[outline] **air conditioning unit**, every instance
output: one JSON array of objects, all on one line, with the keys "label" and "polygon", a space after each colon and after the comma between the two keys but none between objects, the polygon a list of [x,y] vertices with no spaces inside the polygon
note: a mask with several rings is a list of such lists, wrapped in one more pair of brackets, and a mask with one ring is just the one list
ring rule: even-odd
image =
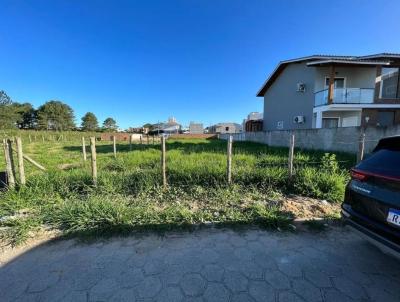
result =
[{"label": "air conditioning unit", "polygon": [[297,83],[297,92],[304,92],[306,91],[306,87],[305,83]]},{"label": "air conditioning unit", "polygon": [[293,122],[299,124],[301,124],[305,122],[305,116],[296,116],[293,118]]}]

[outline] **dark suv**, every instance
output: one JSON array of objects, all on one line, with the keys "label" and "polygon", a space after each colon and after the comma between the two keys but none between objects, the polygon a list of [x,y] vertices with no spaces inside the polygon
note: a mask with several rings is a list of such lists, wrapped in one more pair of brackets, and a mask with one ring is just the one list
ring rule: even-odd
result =
[{"label": "dark suv", "polygon": [[365,159],[355,166],[351,171],[351,179],[346,188],[345,199],[342,205],[342,216],[347,224],[352,227],[383,250],[399,256],[400,254],[400,136],[395,136],[381,139],[370,156]]}]

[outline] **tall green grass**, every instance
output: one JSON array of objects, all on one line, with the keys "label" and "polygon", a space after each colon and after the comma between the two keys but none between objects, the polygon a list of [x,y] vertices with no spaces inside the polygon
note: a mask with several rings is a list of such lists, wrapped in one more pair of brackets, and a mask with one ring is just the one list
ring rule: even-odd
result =
[{"label": "tall green grass", "polygon": [[[81,154],[81,147],[78,142],[29,142],[24,139],[24,152],[46,167],[46,172],[39,171],[26,163],[27,186],[0,193],[0,217],[14,214],[23,209],[28,209],[29,216],[1,223],[8,230],[2,234],[14,244],[24,241],[29,231],[45,224],[63,230],[67,233],[89,234],[122,233],[139,228],[166,228],[207,222],[230,223],[256,223],[270,227],[282,227],[290,220],[291,214],[279,212],[279,205],[269,202],[277,194],[292,193],[326,199],[333,202],[341,201],[348,178],[347,171],[354,163],[353,155],[344,154],[328,155],[322,152],[295,150],[295,175],[289,179],[287,169],[287,148],[272,148],[261,144],[246,142],[234,142],[233,169],[233,186],[226,183],[226,142],[217,140],[167,140],[167,171],[169,188],[165,191],[161,185],[160,145],[135,144],[130,152],[128,143],[119,143],[117,158],[113,157],[111,142],[97,142],[98,183],[95,188],[92,184],[90,169],[90,159],[84,164]],[[60,164],[75,164],[66,170],[60,170]],[[4,167],[2,154],[0,160],[0,170]]]}]

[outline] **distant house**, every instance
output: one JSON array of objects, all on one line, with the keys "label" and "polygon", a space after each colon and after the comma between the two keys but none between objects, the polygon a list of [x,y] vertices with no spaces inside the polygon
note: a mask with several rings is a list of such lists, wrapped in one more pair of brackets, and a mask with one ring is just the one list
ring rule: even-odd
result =
[{"label": "distant house", "polygon": [[170,134],[175,133],[179,133],[179,132],[181,129],[181,125],[178,123],[174,117],[170,117],[167,122],[168,123],[164,123],[163,126],[162,131],[163,129],[163,133],[168,133]]},{"label": "distant house", "polygon": [[204,132],[203,124],[201,123],[190,122],[189,129],[189,133],[192,134],[203,134]]},{"label": "distant house", "polygon": [[242,131],[242,127],[241,125],[236,123],[227,122],[225,123],[219,123],[215,125],[208,127],[208,133],[213,134],[235,133],[239,133]]},{"label": "distant house", "polygon": [[168,134],[176,134],[180,132],[181,130],[181,126],[176,120],[174,117],[170,117],[167,122],[165,122],[154,124],[152,128],[153,128],[152,131],[149,131],[149,135],[150,133],[151,135],[163,133]]},{"label": "distant house", "polygon": [[133,133],[147,134],[149,129],[145,127],[129,127],[126,131],[126,132]]},{"label": "distant house", "polygon": [[249,132],[254,132],[263,131],[263,113],[255,112],[251,112],[243,122],[243,127],[244,131]]},{"label": "distant house", "polygon": [[381,53],[367,56],[346,56],[314,55],[280,62],[258,92],[256,96],[264,98],[264,130],[320,128],[359,126],[389,126],[395,124],[400,124],[400,54]]}]

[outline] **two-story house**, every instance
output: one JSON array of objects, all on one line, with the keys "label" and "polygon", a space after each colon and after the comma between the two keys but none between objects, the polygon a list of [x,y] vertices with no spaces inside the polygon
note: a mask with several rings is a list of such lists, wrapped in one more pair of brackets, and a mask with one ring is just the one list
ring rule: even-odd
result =
[{"label": "two-story house", "polygon": [[400,123],[400,54],[383,53],[374,55],[360,56],[338,56],[316,55],[295,59],[280,62],[276,68],[258,92],[257,97],[264,97],[264,130],[341,127],[358,126],[388,126]]}]

